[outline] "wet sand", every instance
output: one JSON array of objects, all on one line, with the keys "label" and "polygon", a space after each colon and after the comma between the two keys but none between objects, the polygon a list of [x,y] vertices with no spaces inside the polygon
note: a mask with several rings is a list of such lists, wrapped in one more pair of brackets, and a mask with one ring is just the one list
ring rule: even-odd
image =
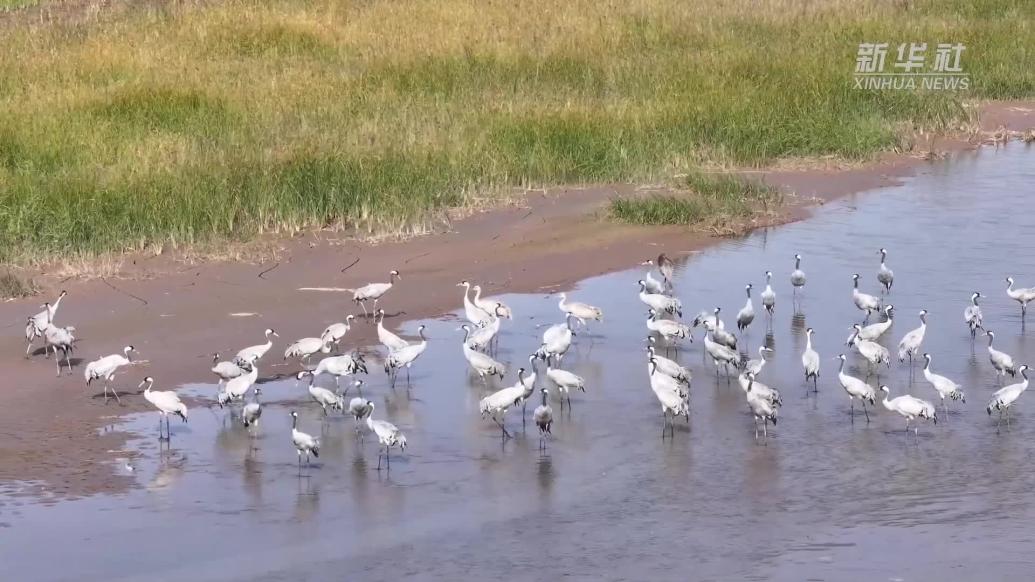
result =
[{"label": "wet sand", "polygon": [[[0,362],[7,375],[0,405],[0,482],[19,481],[19,493],[76,496],[122,490],[133,482],[113,469],[113,459],[134,453],[123,450],[125,434],[111,428],[123,414],[149,409],[135,388],[144,375],[153,375],[163,387],[208,380],[212,352],[231,353],[244,346],[261,343],[263,328],[274,327],[282,336],[269,357],[275,359],[288,341],[317,334],[328,322],[339,321],[348,313],[363,313],[341,293],[296,291],[301,287],[351,287],[387,279],[387,270],[398,269],[404,278],[382,303],[392,322],[429,317],[449,311],[458,304],[456,282],[465,278],[482,284],[487,293],[559,290],[585,278],[632,266],[663,251],[681,258],[722,240],[676,227],[643,227],[610,224],[596,216],[611,196],[645,194],[650,190],[625,185],[551,190],[544,194],[528,194],[522,205],[489,211],[458,222],[448,231],[401,242],[370,245],[348,240],[307,237],[286,242],[280,261],[270,264],[210,263],[197,266],[176,265],[165,258],[137,258],[128,270],[133,279],[62,283],[69,292],[56,319],[63,325],[74,325],[80,330],[73,377],[55,378],[52,362],[45,362],[39,352],[29,361],[22,359],[24,321],[47,296],[0,304],[0,321],[7,322],[0,345]],[[844,170],[777,171],[761,174],[765,181],[797,193],[774,223],[806,217],[808,205],[849,193],[898,182],[904,177],[936,166],[913,157],[890,156],[869,167]],[[82,363],[119,350],[133,344],[148,363],[122,372],[116,380],[125,406],[102,402],[100,386],[83,387]],[[1022,130],[1035,125],[1035,114],[1018,103],[987,108],[990,129],[1009,123],[1009,129]],[[357,325],[348,340],[351,347],[372,342],[373,326]],[[54,453],[43,463],[36,457],[41,447]],[[263,376],[289,371],[273,366]]]}]

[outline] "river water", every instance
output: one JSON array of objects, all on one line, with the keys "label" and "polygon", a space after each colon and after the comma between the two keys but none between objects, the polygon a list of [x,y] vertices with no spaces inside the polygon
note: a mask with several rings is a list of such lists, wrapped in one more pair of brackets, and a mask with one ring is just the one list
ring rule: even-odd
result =
[{"label": "river water", "polygon": [[[217,409],[194,408],[188,425],[174,420],[171,445],[157,443],[155,414],[131,415],[120,428],[139,435],[128,445],[141,451],[131,471],[142,487],[128,493],[67,501],[0,496],[0,570],[5,580],[106,580],[541,579],[860,580],[1000,579],[1031,574],[1035,561],[1028,553],[1035,530],[1035,475],[1026,464],[1035,454],[1035,396],[1021,396],[1011,426],[999,432],[983,407],[998,385],[981,338],[973,345],[961,315],[972,291],[983,292],[986,327],[997,331],[996,345],[1022,362],[1035,362],[1035,308],[1026,331],[1017,305],[1004,292],[1007,274],[1024,286],[1035,285],[1035,230],[1030,203],[1035,176],[1035,151],[1021,146],[963,154],[895,187],[860,194],[829,204],[809,219],[723,243],[698,254],[662,249],[678,260],[677,289],[688,314],[721,305],[729,325],[744,302],[743,285],[754,282],[758,315],[742,342],[753,354],[763,341],[775,349],[759,379],[783,391],[784,407],[766,445],[756,441],[743,393],[704,360],[700,335],[677,356],[694,371],[690,424],[677,422],[673,438],[662,440],[660,408],[648,385],[643,348],[645,310],[635,295],[642,268],[582,281],[571,296],[603,308],[605,320],[580,333],[563,366],[587,378],[587,392],[572,395],[573,409],[562,414],[555,400],[554,436],[543,453],[532,420],[523,432],[519,409],[510,411],[506,425],[515,438],[502,443],[497,427],[477,415],[478,401],[486,392],[461,357],[458,312],[427,323],[428,350],[413,368],[412,388],[391,390],[374,365],[364,393],[377,405],[376,415],[402,427],[411,447],[393,458],[391,472],[376,471],[376,440],[358,441],[351,417],[332,416],[326,423],[294,379],[263,384],[264,416],[253,437]],[[936,425],[922,425],[918,444],[901,419],[878,404],[868,425],[860,414],[850,423],[848,398],[837,382],[835,359],[859,313],[851,302],[851,273],[861,273],[863,290],[875,294],[879,247],[886,247],[897,279],[889,301],[896,306],[894,326],[881,342],[893,350],[923,308],[930,312],[924,350],[934,355],[934,370],[963,384],[968,400]],[[537,346],[543,326],[561,321],[555,296],[504,296],[517,315],[501,334],[499,358],[517,369]],[[289,434],[291,409],[299,410],[301,429],[323,436],[321,456],[301,479]],[[896,361],[882,377],[896,396],[906,392],[933,400],[937,396],[919,373]],[[812,327],[823,365],[817,394],[805,391],[800,361],[806,327]],[[769,333],[757,300],[767,268],[776,274],[777,312]],[[797,252],[809,279],[798,309],[792,308],[788,276]],[[190,385],[183,392],[211,395],[213,385]],[[850,373],[864,374],[859,356],[850,355]]]}]

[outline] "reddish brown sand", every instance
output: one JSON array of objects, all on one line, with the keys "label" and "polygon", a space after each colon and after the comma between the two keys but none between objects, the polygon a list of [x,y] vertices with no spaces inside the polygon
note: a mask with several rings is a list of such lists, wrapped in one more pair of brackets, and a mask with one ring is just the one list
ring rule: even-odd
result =
[{"label": "reddish brown sand", "polygon": [[[31,488],[62,496],[86,495],[129,487],[132,481],[115,473],[112,460],[133,453],[122,450],[125,434],[103,431],[122,414],[149,409],[135,387],[145,375],[155,376],[158,389],[169,389],[186,382],[212,382],[211,353],[230,355],[242,347],[263,342],[263,329],[274,327],[281,335],[260,371],[264,377],[274,374],[284,346],[295,338],[316,335],[324,325],[361,311],[344,293],[298,291],[300,287],[351,287],[386,280],[389,269],[399,269],[403,278],[382,302],[392,321],[432,317],[460,306],[457,282],[464,278],[482,284],[488,293],[558,290],[581,279],[634,265],[663,251],[672,256],[694,251],[715,240],[680,227],[643,227],[611,224],[597,216],[610,197],[644,192],[628,185],[559,189],[527,196],[522,205],[483,213],[454,224],[451,230],[402,242],[371,245],[349,241],[332,242],[311,237],[289,241],[279,262],[270,264],[210,263],[199,266],[177,266],[164,258],[138,259],[132,267],[137,273],[161,273],[157,277],[65,283],[68,294],[60,308],[57,323],[77,326],[79,339],[72,376],[55,377],[54,365],[39,353],[25,361],[22,334],[26,316],[39,311],[40,297],[0,304],[0,322],[4,322],[0,353],[5,379],[0,400],[0,481],[32,482]],[[780,216],[767,220],[766,225],[801,217],[810,203],[893,183],[926,162],[908,156],[888,156],[864,168],[762,172],[763,180],[797,194]],[[124,404],[104,403],[99,383],[84,388],[84,362],[119,351],[124,345],[134,345],[147,362],[124,371],[115,379]],[[1035,126],[1035,108],[1032,104],[1006,103],[986,107],[982,125],[991,131],[1001,126],[1018,131]],[[360,324],[347,336],[348,347],[367,345],[373,337],[374,325]],[[941,149],[962,147],[957,143],[941,145]]]}]

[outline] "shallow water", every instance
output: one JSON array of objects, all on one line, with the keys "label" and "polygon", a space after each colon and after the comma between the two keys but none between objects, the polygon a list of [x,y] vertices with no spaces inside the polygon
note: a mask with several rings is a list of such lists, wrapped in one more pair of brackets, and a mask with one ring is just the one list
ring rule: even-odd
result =
[{"label": "shallow water", "polygon": [[[486,393],[461,356],[456,314],[426,323],[430,347],[413,369],[412,388],[390,390],[373,364],[363,393],[378,405],[374,416],[399,424],[411,443],[404,455],[393,455],[391,472],[378,472],[375,440],[358,441],[351,418],[322,416],[293,379],[263,384],[264,416],[253,436],[216,409],[194,408],[188,425],[174,420],[171,445],[157,443],[155,414],[129,416],[121,428],[140,435],[128,445],[142,451],[131,472],[143,487],[122,495],[56,502],[0,495],[0,567],[4,579],[59,580],[105,579],[288,580],[357,576],[368,579],[552,578],[562,574],[581,579],[999,579],[1029,572],[1035,477],[1025,463],[1035,452],[1035,403],[1022,396],[1010,427],[999,434],[983,407],[997,384],[982,341],[972,344],[961,315],[974,289],[983,292],[986,327],[997,332],[997,346],[1022,362],[1035,360],[1035,308],[1025,334],[1018,306],[1004,294],[1006,274],[1023,286],[1035,286],[1035,231],[1027,204],[1035,178],[1035,150],[1015,146],[963,155],[897,187],[854,196],[827,206],[809,220],[751,235],[680,259],[677,288],[688,315],[720,305],[729,325],[744,302],[743,285],[750,281],[760,293],[765,269],[774,270],[778,304],[770,335],[760,313],[743,342],[753,355],[763,340],[775,350],[759,379],[783,391],[785,405],[766,445],[756,441],[742,392],[703,359],[700,336],[677,356],[694,371],[691,423],[677,422],[674,438],[661,440],[661,412],[648,384],[643,351],[644,310],[635,295],[642,268],[586,280],[571,295],[603,308],[607,318],[579,335],[563,366],[587,378],[587,393],[572,395],[573,410],[559,415],[546,453],[540,453],[529,404],[527,433],[516,409],[506,419],[514,439],[502,443],[497,427],[477,414],[478,399]],[[924,349],[934,355],[933,369],[964,384],[968,400],[936,425],[923,424],[918,445],[901,420],[878,405],[868,425],[861,413],[850,423],[847,397],[836,381],[836,357],[859,314],[851,302],[851,272],[861,273],[863,290],[876,294],[877,248],[889,248],[888,264],[895,272],[896,322],[882,342],[893,350],[923,307],[931,313]],[[516,369],[538,345],[541,327],[560,321],[554,297],[505,296],[518,317],[504,327],[499,358]],[[289,409],[299,409],[301,429],[323,435],[321,456],[301,479],[290,437]],[[882,377],[896,395],[907,392],[932,400],[936,396],[919,371],[896,363]],[[805,392],[800,364],[805,328],[812,326],[823,363],[818,394]],[[795,314],[787,278],[798,251],[809,283]],[[183,391],[212,395],[212,385],[192,385]],[[863,374],[858,356],[850,356],[851,373]],[[288,371],[263,367],[262,375]]]}]

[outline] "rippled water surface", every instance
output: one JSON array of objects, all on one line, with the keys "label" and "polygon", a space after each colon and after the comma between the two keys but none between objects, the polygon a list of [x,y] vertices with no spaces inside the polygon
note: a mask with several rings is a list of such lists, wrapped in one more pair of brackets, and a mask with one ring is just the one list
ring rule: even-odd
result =
[{"label": "rippled water surface", "polygon": [[[777,313],[767,334],[765,316],[757,318],[742,342],[753,353],[763,341],[775,350],[759,379],[783,391],[784,408],[766,446],[756,441],[742,391],[703,358],[700,336],[677,357],[694,371],[690,424],[677,423],[674,438],[662,440],[660,407],[648,386],[643,354],[644,309],[635,295],[641,268],[583,281],[572,296],[603,308],[607,317],[581,334],[563,366],[587,378],[587,393],[573,395],[573,410],[558,417],[547,453],[540,453],[534,426],[522,431],[521,410],[511,410],[506,423],[515,438],[502,444],[497,428],[476,413],[485,389],[470,373],[460,352],[457,314],[427,323],[428,351],[413,369],[412,389],[390,390],[374,365],[364,393],[378,405],[375,416],[393,421],[407,433],[411,447],[379,474],[374,439],[358,441],[351,418],[322,418],[293,380],[264,383],[265,415],[254,437],[217,410],[194,409],[188,425],[174,423],[171,446],[157,444],[155,415],[130,416],[123,428],[141,435],[129,444],[143,451],[132,472],[143,487],[126,494],[49,504],[22,498],[0,498],[0,569],[9,580],[106,580],[489,579],[678,579],[875,580],[996,579],[1031,573],[1035,475],[1027,463],[1035,453],[1035,396],[1021,396],[1011,427],[999,433],[983,407],[997,384],[982,341],[972,344],[961,314],[972,291],[981,290],[987,327],[997,332],[997,346],[1022,362],[1035,360],[1035,308],[1026,331],[1017,304],[1005,297],[1005,276],[1012,274],[1022,286],[1035,286],[1035,227],[1030,203],[1035,176],[1035,151],[1014,146],[964,155],[897,187],[851,197],[829,205],[809,220],[763,232],[695,254],[663,249],[679,260],[677,289],[689,315],[720,305],[729,324],[744,302],[743,286],[752,281],[760,292],[765,269],[776,272]],[[904,432],[902,419],[878,406],[869,425],[861,415],[850,423],[847,397],[837,383],[835,358],[859,314],[851,302],[851,273],[861,273],[864,290],[876,294],[877,248],[884,246],[895,275],[895,323],[882,342],[893,350],[903,333],[916,327],[920,308],[930,312],[925,350],[935,355],[933,369],[964,384],[968,400],[936,425],[922,425],[918,444]],[[517,368],[537,346],[542,326],[560,321],[555,299],[540,295],[505,297],[517,315],[500,336],[500,358]],[[291,409],[300,410],[302,429],[323,435],[321,458],[300,480],[289,435]],[[823,366],[818,393],[805,392],[800,361],[806,327],[813,327]],[[919,371],[896,362],[884,376],[893,393],[935,398]],[[809,280],[797,314],[792,307],[788,275],[798,252]],[[192,385],[183,391],[212,394],[212,385]],[[860,359],[852,355],[850,372],[861,375]]]}]

